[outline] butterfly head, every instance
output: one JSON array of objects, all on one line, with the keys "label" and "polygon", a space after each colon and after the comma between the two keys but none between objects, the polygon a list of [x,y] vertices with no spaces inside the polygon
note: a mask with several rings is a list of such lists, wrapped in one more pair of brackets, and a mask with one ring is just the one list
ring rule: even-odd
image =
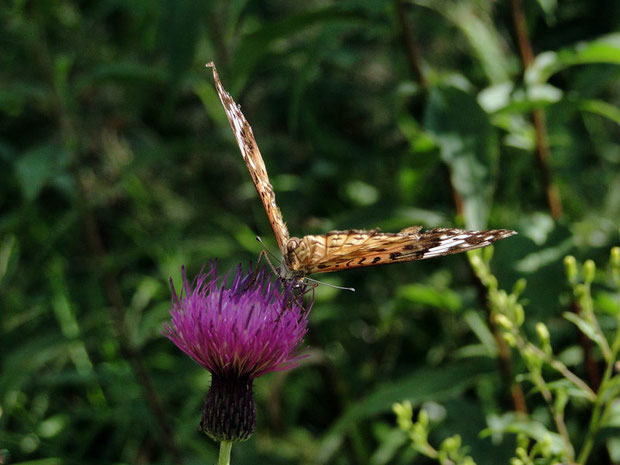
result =
[{"label": "butterfly head", "polygon": [[301,243],[301,239],[296,237],[292,237],[287,240],[285,246],[285,250],[283,256],[283,260],[284,264],[283,268],[286,268],[288,272],[299,274],[293,270],[299,270],[300,268],[301,261],[297,254],[297,250]]}]

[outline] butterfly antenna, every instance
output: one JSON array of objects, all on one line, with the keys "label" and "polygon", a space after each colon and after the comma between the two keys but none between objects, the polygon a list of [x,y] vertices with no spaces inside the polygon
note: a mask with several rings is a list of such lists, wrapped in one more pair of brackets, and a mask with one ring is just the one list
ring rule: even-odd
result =
[{"label": "butterfly antenna", "polygon": [[281,261],[265,244],[262,240],[260,236],[256,236],[256,240],[260,243],[263,248],[276,262],[280,263]]},{"label": "butterfly antenna", "polygon": [[306,281],[314,283],[318,285],[324,285],[331,288],[348,291],[355,292],[355,288],[351,287],[347,287],[339,286],[328,283],[321,281],[316,280],[311,278],[306,277],[305,276],[304,281]]}]

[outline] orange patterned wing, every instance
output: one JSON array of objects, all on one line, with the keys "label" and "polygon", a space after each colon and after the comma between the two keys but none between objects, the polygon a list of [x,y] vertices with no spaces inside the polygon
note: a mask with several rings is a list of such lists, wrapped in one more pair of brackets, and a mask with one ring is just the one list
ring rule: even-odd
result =
[{"label": "orange patterned wing", "polygon": [[253,182],[265,209],[281,252],[285,254],[286,244],[289,238],[289,233],[275,199],[275,193],[270,183],[264,163],[251,128],[240,108],[234,101],[230,94],[225,90],[220,81],[215,65],[211,62],[205,66],[212,68],[213,74],[218,95],[222,104],[244,160],[249,171]]},{"label": "orange patterned wing", "polygon": [[515,231],[500,229],[492,230],[472,231],[449,228],[439,228],[421,232],[421,226],[413,226],[396,233],[383,233],[377,230],[363,230],[333,231],[323,235],[309,235],[300,239],[290,238],[285,264],[299,276],[370,266],[403,262],[448,255],[487,246],[493,242],[514,235]]}]

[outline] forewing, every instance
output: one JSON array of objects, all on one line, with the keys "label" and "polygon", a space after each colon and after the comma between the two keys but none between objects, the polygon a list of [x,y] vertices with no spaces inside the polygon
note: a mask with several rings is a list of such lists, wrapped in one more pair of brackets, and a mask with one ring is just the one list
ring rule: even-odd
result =
[{"label": "forewing", "polygon": [[340,231],[333,231],[324,235],[306,236],[301,240],[308,244],[314,244],[314,249],[309,252],[306,260],[301,260],[299,267],[305,273],[309,274],[410,261],[448,255],[487,246],[496,241],[514,235],[515,231],[500,229],[494,230],[472,231],[448,228],[439,228],[421,232],[419,227],[412,227],[397,233],[383,233],[376,230],[366,231],[362,230]]},{"label": "forewing", "polygon": [[281,252],[284,253],[289,234],[281,213],[276,203],[274,191],[270,183],[264,163],[250,125],[241,111],[240,106],[236,104],[231,96],[223,87],[214,64],[211,62],[206,65],[212,68],[216,89],[248,170],[267,214]]}]

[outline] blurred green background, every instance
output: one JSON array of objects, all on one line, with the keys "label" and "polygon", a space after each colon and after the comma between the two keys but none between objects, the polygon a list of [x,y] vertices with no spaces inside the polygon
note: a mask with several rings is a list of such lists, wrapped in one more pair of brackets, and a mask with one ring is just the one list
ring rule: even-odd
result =
[{"label": "blurred green background", "polygon": [[[528,279],[525,301],[528,322],[546,321],[558,352],[566,351],[569,367],[584,375],[578,331],[560,317],[571,299],[561,263],[567,253],[606,262],[610,246],[616,245],[620,213],[620,2],[599,0],[539,1],[442,0],[261,2],[182,0],[86,1],[4,0],[0,12],[0,463],[63,464],[215,463],[217,445],[196,431],[210,376],[159,334],[170,307],[169,276],[178,283],[182,264],[194,276],[209,259],[218,258],[223,269],[255,260],[260,250],[256,233],[275,251],[275,241],[204,64],[214,59],[222,80],[251,123],[292,236],[338,229],[379,227],[392,232],[411,225],[510,228],[520,234],[496,244],[492,267],[507,290],[521,277]],[[391,403],[409,398],[416,406],[428,401],[443,417],[433,441],[459,432],[479,464],[505,463],[514,451],[514,438],[479,438],[488,418],[514,408],[486,320],[485,302],[464,254],[431,260],[317,276],[328,283],[356,287],[355,294],[319,286],[306,340],[311,356],[292,372],[268,375],[255,382],[259,421],[254,438],[233,448],[233,463],[371,464],[430,463],[414,454],[396,427]],[[585,406],[566,421],[577,443],[588,417]],[[538,399],[527,397],[529,411],[537,413]],[[600,446],[594,455],[605,463],[606,452]]]}]

